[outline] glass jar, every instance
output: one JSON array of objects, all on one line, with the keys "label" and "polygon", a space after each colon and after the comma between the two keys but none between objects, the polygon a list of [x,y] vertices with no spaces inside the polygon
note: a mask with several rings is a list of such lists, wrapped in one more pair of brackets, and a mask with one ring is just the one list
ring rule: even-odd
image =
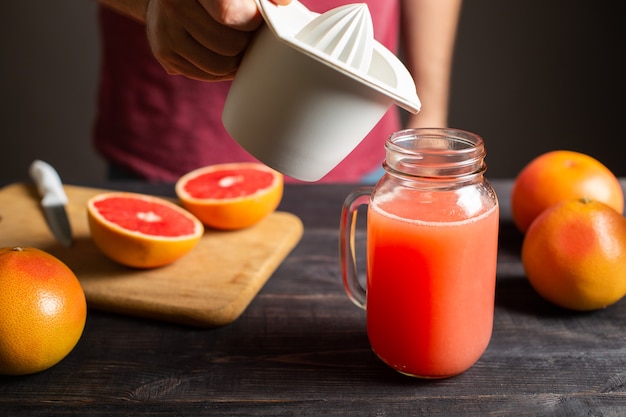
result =
[{"label": "glass jar", "polygon": [[[486,168],[484,141],[477,135],[460,129],[405,129],[391,135],[386,143],[385,173],[374,188],[358,188],[347,197],[343,207],[340,228],[340,254],[344,286],[351,300],[366,310],[368,336],[373,350],[387,364],[404,374],[426,378],[444,378],[464,372],[480,358],[491,338],[494,307],[499,219],[499,206],[495,192],[484,176]],[[354,229],[359,206],[367,204],[366,284],[362,285],[358,279]]]}]

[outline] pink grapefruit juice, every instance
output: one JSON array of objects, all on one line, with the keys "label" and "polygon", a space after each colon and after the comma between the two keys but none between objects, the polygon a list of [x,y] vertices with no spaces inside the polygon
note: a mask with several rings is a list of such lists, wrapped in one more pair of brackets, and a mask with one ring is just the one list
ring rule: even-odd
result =
[{"label": "pink grapefruit juice", "polygon": [[[368,214],[367,255],[367,322],[368,336],[374,352],[386,363],[398,371],[409,375],[426,378],[444,378],[464,372],[476,362],[486,349],[491,337],[493,320],[499,211],[497,206],[475,214],[469,219],[456,220],[453,212],[444,218],[440,214],[440,206],[450,204],[443,200],[433,201],[428,204],[409,204],[399,198],[370,204]],[[427,220],[407,220],[407,218],[418,218]]]}]

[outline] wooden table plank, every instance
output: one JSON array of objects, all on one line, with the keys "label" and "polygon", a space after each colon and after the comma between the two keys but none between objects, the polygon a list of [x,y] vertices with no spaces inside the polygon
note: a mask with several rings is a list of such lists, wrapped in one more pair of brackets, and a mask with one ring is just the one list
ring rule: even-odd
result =
[{"label": "wooden table plank", "polygon": [[[288,186],[280,209],[298,214],[305,227],[303,238],[240,317],[230,325],[215,329],[199,329],[90,310],[84,335],[75,350],[60,364],[40,374],[22,377],[0,377],[0,408],[4,415],[157,415],[336,416],[342,415],[517,416],[626,416],[626,299],[600,312],[576,313],[561,310],[542,300],[527,283],[519,258],[521,237],[510,221],[505,201],[511,181],[493,181],[503,206],[493,340],[479,362],[466,373],[450,379],[435,381],[416,380],[400,375],[379,361],[369,348],[365,327],[365,314],[348,300],[342,289],[337,256],[337,229],[342,200],[353,186]],[[117,187],[169,196],[173,191],[170,185],[125,184]]]}]

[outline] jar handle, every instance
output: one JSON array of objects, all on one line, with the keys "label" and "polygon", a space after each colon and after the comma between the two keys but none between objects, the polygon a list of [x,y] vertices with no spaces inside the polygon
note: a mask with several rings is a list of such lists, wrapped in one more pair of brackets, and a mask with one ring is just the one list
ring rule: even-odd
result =
[{"label": "jar handle", "polygon": [[340,225],[340,243],[339,248],[341,269],[344,288],[351,301],[359,307],[365,309],[366,307],[366,289],[361,283],[358,278],[355,245],[355,232],[359,206],[369,204],[372,187],[362,187],[355,190],[348,195],[345,200],[342,209]]}]

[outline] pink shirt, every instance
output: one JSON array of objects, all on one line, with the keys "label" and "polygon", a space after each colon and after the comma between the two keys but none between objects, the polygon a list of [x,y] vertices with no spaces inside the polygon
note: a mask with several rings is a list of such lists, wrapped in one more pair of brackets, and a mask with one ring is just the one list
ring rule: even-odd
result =
[{"label": "pink shirt", "polygon": [[[184,77],[168,75],[153,56],[147,42],[144,25],[101,6],[99,15],[102,41],[101,73],[98,108],[94,131],[95,148],[110,162],[123,167],[151,181],[175,181],[183,174],[196,168],[217,163],[255,160],[228,135],[221,122],[221,112],[231,82],[201,82]],[[320,182],[358,182],[369,172],[379,168],[384,157],[384,141],[392,133],[400,128],[399,110],[394,105],[355,150]],[[396,51],[399,33],[399,0],[366,0],[373,20],[375,38],[392,51]],[[349,4],[351,0],[301,0],[310,9],[320,13],[343,4]]]}]

